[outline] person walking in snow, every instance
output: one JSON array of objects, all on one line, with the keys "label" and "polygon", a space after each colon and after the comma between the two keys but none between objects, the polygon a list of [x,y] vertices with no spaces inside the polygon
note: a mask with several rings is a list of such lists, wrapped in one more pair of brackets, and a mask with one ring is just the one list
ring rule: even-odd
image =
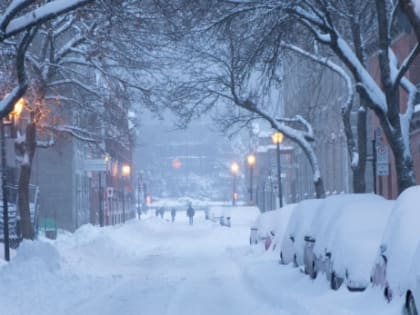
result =
[{"label": "person walking in snow", "polygon": [[192,207],[191,203],[190,203],[187,210],[187,215],[189,218],[189,224],[192,225],[193,225],[193,218],[195,214],[195,210]]},{"label": "person walking in snow", "polygon": [[173,207],[171,210],[171,216],[172,224],[175,220],[176,214],[176,209]]}]

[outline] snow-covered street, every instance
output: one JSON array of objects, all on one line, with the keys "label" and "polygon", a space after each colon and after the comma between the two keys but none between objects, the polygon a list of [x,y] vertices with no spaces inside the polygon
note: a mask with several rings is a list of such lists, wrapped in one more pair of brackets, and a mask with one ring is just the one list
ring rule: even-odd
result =
[{"label": "snow-covered street", "polygon": [[330,290],[325,279],[321,277],[314,281],[290,265],[286,266],[279,265],[277,257],[271,252],[264,252],[262,246],[249,247],[248,243],[250,223],[255,219],[254,212],[248,212],[249,208],[238,208],[232,214],[232,227],[228,228],[211,221],[205,221],[203,213],[197,212],[195,226],[189,226],[184,212],[178,213],[176,222],[172,223],[166,218],[149,217],[139,221],[131,221],[124,225],[102,228],[90,226],[84,226],[73,234],[60,234],[56,242],[44,239],[22,244],[15,258],[7,265],[3,263],[0,268],[0,314],[16,315],[29,314],[33,315],[90,314],[106,315],[155,314],[297,314],[400,314],[402,299],[394,299],[390,305],[386,303],[379,290],[369,289],[363,293],[349,293],[345,287],[336,292]]}]

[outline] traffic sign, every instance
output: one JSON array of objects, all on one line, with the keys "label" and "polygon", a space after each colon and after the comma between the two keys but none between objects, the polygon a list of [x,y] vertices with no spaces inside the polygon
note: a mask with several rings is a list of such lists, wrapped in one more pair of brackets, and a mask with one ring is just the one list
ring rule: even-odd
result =
[{"label": "traffic sign", "polygon": [[378,163],[376,166],[376,175],[379,176],[389,176],[389,163]]}]

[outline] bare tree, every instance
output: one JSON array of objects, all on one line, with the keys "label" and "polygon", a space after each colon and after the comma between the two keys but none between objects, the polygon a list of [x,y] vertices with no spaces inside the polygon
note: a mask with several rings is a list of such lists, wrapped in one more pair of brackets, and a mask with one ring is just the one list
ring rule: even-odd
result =
[{"label": "bare tree", "polygon": [[[192,120],[215,107],[223,104],[228,107],[229,116],[225,116],[225,123],[243,126],[256,119],[262,119],[269,123],[273,129],[278,130],[301,147],[305,153],[311,165],[313,172],[313,181],[317,198],[323,198],[325,194],[321,175],[317,159],[312,144],[315,139],[311,125],[302,117],[287,118],[278,116],[279,108],[268,95],[276,92],[274,85],[264,84],[263,81],[271,81],[259,69],[257,63],[252,70],[246,58],[247,54],[244,48],[244,38],[236,37],[238,33],[230,29],[224,29],[227,38],[218,40],[210,35],[202,40],[194,38],[192,50],[187,49],[180,54],[176,56],[177,60],[184,60],[185,66],[183,70],[174,71],[176,74],[183,73],[182,77],[177,76],[177,83],[170,82],[174,88],[170,91],[169,106],[187,122]],[[252,41],[249,37],[247,40]]]}]

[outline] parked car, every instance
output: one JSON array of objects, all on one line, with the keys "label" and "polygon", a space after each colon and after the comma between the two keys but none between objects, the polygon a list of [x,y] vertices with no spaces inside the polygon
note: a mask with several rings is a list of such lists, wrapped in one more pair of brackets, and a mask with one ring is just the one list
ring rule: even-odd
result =
[{"label": "parked car", "polygon": [[396,201],[390,201],[383,198],[379,199],[375,196],[374,198],[356,201],[346,205],[341,209],[340,214],[336,221],[333,225],[326,248],[326,252],[325,259],[329,259],[331,269],[326,271],[332,289],[337,290],[343,282],[350,291],[363,291],[370,283],[370,273],[375,262],[377,250],[380,244],[385,227],[394,205]]},{"label": "parked car", "polygon": [[271,232],[274,233],[278,219],[277,218],[279,214],[276,209],[271,211],[267,211],[260,214],[257,218],[254,223],[251,227],[250,240],[250,244],[257,244],[261,242],[265,242],[266,238],[269,237]]},{"label": "parked car", "polygon": [[335,222],[339,216],[341,211],[344,206],[361,200],[365,200],[373,198],[382,199],[379,196],[371,194],[342,194],[340,195],[335,195],[325,198],[319,208],[312,222],[308,233],[304,238],[305,242],[304,253],[304,271],[312,277],[310,278],[316,278],[319,271],[324,272],[328,275],[331,274],[327,271],[331,270],[331,265],[326,247],[330,236],[330,234]]},{"label": "parked car", "polygon": [[294,266],[303,265],[304,236],[307,235],[312,221],[319,207],[322,203],[323,199],[311,199],[307,200],[304,200],[297,204],[291,215],[288,226],[285,232],[281,247],[280,256],[280,262],[283,264],[288,264],[293,262]]},{"label": "parked car", "polygon": [[272,247],[274,249],[280,245],[283,235],[289,221],[290,216],[291,212],[295,206],[295,204],[291,204],[285,206],[282,208],[262,213],[257,219],[251,228],[250,242],[256,243],[263,242],[266,247],[267,247],[267,239],[269,239],[269,245],[268,247]]},{"label": "parked car", "polygon": [[279,255],[282,249],[281,247],[285,234],[287,228],[290,221],[290,218],[293,213],[295,208],[296,208],[296,204],[289,204],[285,206],[277,210],[275,210],[279,212],[277,219],[276,227],[275,232],[272,249],[278,253],[278,255]]},{"label": "parked car", "polygon": [[377,252],[376,260],[371,275],[372,284],[383,289],[384,296],[390,301],[394,294],[401,296],[408,291],[408,284],[413,275],[409,274],[409,270],[418,245],[420,241],[420,235],[418,226],[420,219],[419,205],[420,201],[420,186],[416,186],[405,189],[397,199],[387,223],[379,249]]}]

